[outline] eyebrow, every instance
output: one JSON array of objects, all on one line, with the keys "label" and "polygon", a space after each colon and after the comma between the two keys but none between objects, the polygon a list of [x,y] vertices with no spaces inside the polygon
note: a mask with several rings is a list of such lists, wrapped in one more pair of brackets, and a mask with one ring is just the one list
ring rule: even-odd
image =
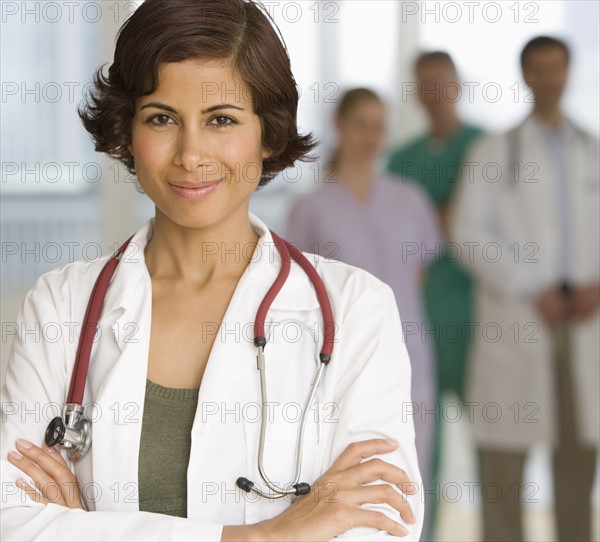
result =
[{"label": "eyebrow", "polygon": [[[243,111],[244,108],[231,104],[227,103],[217,104],[202,110],[202,114],[208,113],[219,110],[226,109],[235,109]],[[156,102],[152,102],[141,106],[140,110],[151,107],[168,111],[174,113],[178,112],[174,108],[168,105]]]}]

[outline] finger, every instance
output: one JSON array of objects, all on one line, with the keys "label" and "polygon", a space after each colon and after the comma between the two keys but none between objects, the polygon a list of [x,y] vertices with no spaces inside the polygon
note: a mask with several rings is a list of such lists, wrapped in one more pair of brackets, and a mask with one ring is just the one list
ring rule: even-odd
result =
[{"label": "finger", "polygon": [[358,526],[370,527],[381,530],[386,531],[392,535],[399,536],[406,536],[409,532],[404,526],[388,517],[384,512],[353,508],[349,511],[352,527],[360,527]]},{"label": "finger", "polygon": [[43,442],[41,449],[54,461],[60,466],[60,475],[56,473],[53,476],[60,488],[65,506],[72,507],[83,508],[79,489],[75,475],[72,472],[67,461],[61,453],[60,448],[56,447],[49,447]]},{"label": "finger", "polygon": [[60,465],[64,466],[68,469],[68,465],[66,461],[63,457],[60,451],[57,447],[50,447],[43,443],[42,448],[50,457]]},{"label": "finger", "polygon": [[17,439],[16,443],[17,449],[31,464],[24,464],[32,471],[27,473],[40,487],[43,495],[49,500],[58,504],[66,504],[64,497],[65,492],[73,491],[70,488],[74,482],[74,478],[71,472],[65,464],[62,465],[50,456],[50,454],[39,447],[22,439]]},{"label": "finger", "polygon": [[21,439],[17,439],[16,444],[18,451],[34,462],[56,481],[67,480],[73,476],[67,464],[64,460],[59,452],[55,451],[51,452]]},{"label": "finger", "polygon": [[397,448],[398,444],[391,445],[385,438],[378,438],[361,441],[351,442],[333,463],[329,470],[344,470],[360,463],[362,459],[377,454],[390,452]]},{"label": "finger", "polygon": [[386,503],[398,511],[404,521],[411,524],[415,523],[416,519],[411,507],[406,497],[397,490],[394,486],[387,484],[374,484],[376,485],[364,486],[357,489],[353,489],[351,493],[355,501],[354,505],[361,505],[367,503],[378,504],[382,504]]},{"label": "finger", "polygon": [[21,478],[16,479],[16,485],[21,489],[35,502],[44,504],[48,504],[48,501],[30,485]]},{"label": "finger", "polygon": [[415,494],[418,490],[417,484],[411,481],[406,471],[397,466],[387,462],[380,458],[372,458],[352,468],[352,474],[349,473],[358,484],[364,484],[381,479],[394,484],[405,493],[410,494]]},{"label": "finger", "polygon": [[22,454],[11,452],[7,456],[10,463],[29,476],[33,481],[35,485],[39,490],[44,498],[48,501],[61,504],[62,498],[57,488],[52,489],[52,486],[56,486],[56,482],[50,477],[36,464]]}]

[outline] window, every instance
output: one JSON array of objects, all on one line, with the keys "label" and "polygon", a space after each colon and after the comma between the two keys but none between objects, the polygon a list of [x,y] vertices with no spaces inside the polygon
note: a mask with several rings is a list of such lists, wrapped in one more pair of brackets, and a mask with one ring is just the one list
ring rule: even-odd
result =
[{"label": "window", "polygon": [[525,87],[521,74],[519,59],[521,50],[528,40],[538,35],[550,35],[563,39],[570,45],[572,56],[570,79],[563,101],[566,112],[583,127],[595,134],[600,133],[598,96],[600,67],[598,26],[599,16],[599,3],[575,0],[563,1],[531,1],[500,2],[423,2],[416,6],[404,6],[402,16],[406,18],[416,17],[420,24],[420,46],[426,50],[445,50],[452,55],[464,86],[459,108],[465,118],[490,130],[505,130],[519,122],[532,108],[531,91]]},{"label": "window", "polygon": [[2,6],[2,119],[1,123],[2,195],[79,195],[93,190],[102,175],[102,168],[88,135],[75,112],[91,77],[93,68],[101,63],[100,52],[102,7],[97,2],[70,3],[27,1],[23,2],[4,2]]},{"label": "window", "polygon": [[112,221],[101,222],[101,208],[112,209],[101,197],[103,183],[119,181],[115,167],[93,149],[93,143],[77,115],[77,108],[97,67],[111,58],[106,51],[113,46],[116,29],[140,2],[62,2],[25,0],[17,2],[7,1],[1,3],[2,31],[1,37],[2,113],[0,124],[1,179],[2,291],[19,293],[30,287],[38,276],[47,271],[77,259],[95,259],[109,251],[103,232]]},{"label": "window", "polygon": [[250,207],[276,231],[283,229],[288,210],[296,195],[312,190],[323,178],[319,163],[326,162],[335,145],[332,117],[340,97],[346,89],[356,86],[367,86],[378,92],[392,105],[396,92],[396,71],[399,25],[399,2],[386,0],[344,0],[338,1],[309,1],[263,2],[279,27],[287,45],[294,75],[301,91],[298,113],[299,129],[303,132],[312,131],[321,142],[316,152],[320,157],[317,163],[297,163],[295,167],[283,172],[269,185],[253,196]]}]

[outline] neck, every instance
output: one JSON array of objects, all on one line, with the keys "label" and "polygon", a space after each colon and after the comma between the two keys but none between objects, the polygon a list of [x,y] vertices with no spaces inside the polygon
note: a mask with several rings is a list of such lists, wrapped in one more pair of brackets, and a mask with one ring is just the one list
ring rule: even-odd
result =
[{"label": "neck", "polygon": [[539,120],[549,127],[554,129],[559,127],[564,122],[564,116],[558,105],[545,105],[538,103],[534,107],[533,113],[536,117]]},{"label": "neck", "polygon": [[147,268],[152,279],[162,279],[191,282],[202,286],[213,280],[239,279],[250,262],[259,237],[254,231],[249,219],[247,207],[244,207],[243,212],[218,223],[202,228],[189,228],[178,225],[156,208],[156,212],[153,237],[145,248],[145,257]]},{"label": "neck", "polygon": [[338,181],[343,183],[354,195],[359,200],[363,200],[367,199],[373,182],[375,178],[372,162],[358,161],[342,156],[341,156],[338,162],[338,170],[335,176]]},{"label": "neck", "polygon": [[454,111],[452,111],[447,115],[433,120],[431,134],[432,138],[445,140],[457,131],[461,125],[461,121]]}]

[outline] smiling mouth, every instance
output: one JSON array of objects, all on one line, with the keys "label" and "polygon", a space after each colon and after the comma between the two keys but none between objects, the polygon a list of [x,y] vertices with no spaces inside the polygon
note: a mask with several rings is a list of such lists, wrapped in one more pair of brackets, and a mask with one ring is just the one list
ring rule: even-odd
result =
[{"label": "smiling mouth", "polygon": [[169,182],[170,189],[182,199],[190,201],[200,201],[211,197],[214,193],[218,192],[220,185],[224,183],[225,178],[220,180],[207,182],[177,181],[175,183]]},{"label": "smiling mouth", "polygon": [[168,182],[173,186],[185,189],[193,189],[191,190],[204,189],[213,186],[222,182],[224,179],[214,181],[197,183],[193,182],[182,181],[174,182]]}]

